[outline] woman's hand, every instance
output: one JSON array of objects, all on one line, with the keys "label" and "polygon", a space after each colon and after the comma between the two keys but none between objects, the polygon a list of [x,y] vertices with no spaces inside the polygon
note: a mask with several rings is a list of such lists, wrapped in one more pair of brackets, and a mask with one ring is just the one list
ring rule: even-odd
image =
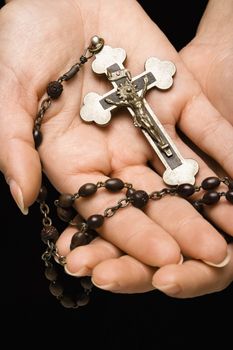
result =
[{"label": "woman's hand", "polygon": [[[177,68],[174,87],[166,93],[155,91],[148,92],[147,100],[180,150],[184,157],[196,159],[201,167],[196,182],[214,173],[199,157],[183,143],[176,133],[176,124],[199,147],[215,159],[233,176],[232,154],[228,152],[233,146],[233,129],[211,105],[202,93],[198,84],[187,70],[176,52],[161,31],[154,25],[135,1],[99,1],[91,2],[79,0],[60,1],[30,0],[13,0],[0,11],[0,69],[1,75],[0,100],[0,138],[1,142],[0,165],[10,186],[12,194],[23,212],[36,199],[41,180],[39,156],[35,150],[32,136],[33,122],[37,111],[38,101],[42,99],[47,83],[54,80],[75,63],[93,35],[97,34],[105,38],[105,42],[113,47],[123,47],[128,55],[127,65],[133,76],[140,73],[147,58],[152,56],[173,61]],[[94,282],[106,289],[115,290],[114,282],[120,283],[118,291],[139,292],[154,288],[151,283],[155,267],[180,263],[181,254],[196,259],[205,260],[217,265],[229,260],[226,242],[213,226],[197,213],[189,203],[180,198],[172,197],[150,204],[145,212],[132,207],[120,211],[99,229],[100,237],[88,246],[75,248],[71,253],[69,247],[72,231],[71,227],[62,234],[58,243],[59,252],[67,256],[67,271],[76,275],[93,274]],[[104,129],[83,123],[79,116],[83,98],[90,90],[104,94],[109,88],[107,83],[93,74],[88,63],[78,77],[66,84],[63,95],[47,112],[42,129],[44,138],[39,150],[44,172],[59,191],[73,193],[84,183],[102,181],[110,177],[119,177],[132,184],[149,192],[163,187],[161,176],[163,169],[160,162],[126,112],[122,112],[112,119],[111,125]],[[98,196],[82,202],[77,210],[85,217],[102,211],[117,200],[119,195],[112,196],[103,192]],[[233,221],[230,204],[225,202],[220,206],[207,208],[207,215],[226,232],[232,234]],[[223,132],[225,136],[224,147],[220,147]],[[148,161],[156,172],[147,166]]]}]

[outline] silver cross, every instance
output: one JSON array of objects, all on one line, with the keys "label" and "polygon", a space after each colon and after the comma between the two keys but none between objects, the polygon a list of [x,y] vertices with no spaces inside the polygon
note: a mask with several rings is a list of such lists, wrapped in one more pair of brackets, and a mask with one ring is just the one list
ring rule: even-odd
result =
[{"label": "silver cross", "polygon": [[93,92],[87,94],[84,99],[84,103],[80,113],[83,120],[87,122],[94,122],[100,125],[107,125],[111,119],[111,111],[116,108],[123,106],[127,108],[132,116],[134,125],[140,129],[153,148],[164,165],[166,169],[163,175],[164,182],[169,185],[178,185],[184,183],[195,184],[195,176],[198,171],[198,165],[196,161],[192,159],[184,159],[158,119],[155,115],[145,99],[146,91],[154,87],[165,90],[171,87],[173,83],[173,76],[176,70],[175,65],[169,61],[161,61],[154,57],[150,57],[145,64],[145,72],[133,78],[130,73],[123,65],[126,55],[125,50],[108,46],[104,46],[102,50],[94,56],[96,57],[92,64],[92,68],[95,73],[102,74],[104,73],[113,86],[111,91],[102,96]]}]

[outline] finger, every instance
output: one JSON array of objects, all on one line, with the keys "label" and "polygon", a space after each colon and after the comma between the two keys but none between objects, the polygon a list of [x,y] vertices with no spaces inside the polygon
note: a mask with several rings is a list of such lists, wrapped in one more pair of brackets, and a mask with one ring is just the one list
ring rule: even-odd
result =
[{"label": "finger", "polygon": [[89,244],[75,248],[74,250],[70,251],[70,245],[73,234],[77,231],[72,227],[68,227],[61,235],[58,240],[56,244],[60,255],[66,256],[66,264],[65,269],[68,274],[79,277],[82,276],[91,275],[94,267],[98,264],[105,260],[119,257],[122,253],[121,251],[110,243],[98,237]]},{"label": "finger", "polygon": [[200,148],[214,159],[233,177],[233,129],[230,123],[224,119],[210,103],[202,93],[197,96],[193,97],[192,101],[184,110],[178,124],[182,131]]},{"label": "finger", "polygon": [[230,263],[226,266],[220,269],[209,266],[199,261],[190,260],[185,262],[183,265],[171,265],[160,268],[155,274],[152,281],[154,286],[168,295],[179,298],[187,298],[199,296],[220,291],[227,287],[233,281],[233,246],[231,243],[229,246],[230,257],[231,255]]},{"label": "finger", "polygon": [[92,282],[98,287],[102,289],[118,293],[140,293],[152,290],[154,288],[151,283],[154,272],[154,268],[149,267],[130,256],[125,255],[119,258],[106,260],[99,264],[94,268],[92,278]]},{"label": "finger", "polygon": [[[179,246],[171,236],[163,229],[149,218],[140,210],[132,206],[123,209],[121,209],[110,218],[105,218],[103,226],[97,230],[104,239],[110,242],[128,254],[140,260],[146,264],[153,266],[161,266],[171,262],[178,263],[181,259]],[[79,198],[75,205],[82,216],[86,218],[94,214],[102,214],[106,208],[114,205],[121,199],[125,197],[124,193],[111,194],[105,189],[99,189],[97,195],[87,198]],[[63,191],[72,193],[76,192],[82,183],[91,182],[97,183],[100,180],[104,181],[108,178],[98,175],[80,174],[79,176],[71,176],[67,182],[63,181]]]},{"label": "finger", "polygon": [[9,184],[11,193],[15,201],[23,214],[27,214],[28,208],[35,200],[38,194],[41,182],[41,167],[39,157],[34,147],[34,143],[32,135],[33,124],[31,116],[25,111],[17,105],[11,106],[7,103],[7,111],[0,101],[1,106],[0,115],[0,140],[1,144],[0,155],[0,168],[4,175],[8,184]]},{"label": "finger", "polygon": [[[226,259],[227,253],[227,246],[226,242],[213,226],[208,222],[195,210],[191,204],[182,198],[173,196],[169,196],[153,202],[152,199],[146,208],[146,212],[149,216],[152,219],[167,232],[175,238],[179,245],[183,254],[191,257],[195,259],[207,260],[213,264],[221,264]],[[131,178],[136,189],[143,189],[150,193],[153,191],[158,190],[164,187],[161,179],[148,167],[133,167],[128,167],[115,175],[120,176],[127,181]]]}]

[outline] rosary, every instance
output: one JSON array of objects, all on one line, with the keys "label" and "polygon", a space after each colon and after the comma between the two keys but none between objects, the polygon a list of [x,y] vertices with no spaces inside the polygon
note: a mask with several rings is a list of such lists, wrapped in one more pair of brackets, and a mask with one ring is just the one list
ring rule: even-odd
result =
[{"label": "rosary", "polygon": [[[33,136],[37,149],[43,140],[41,129],[42,121],[47,110],[52,105],[52,101],[58,99],[63,91],[63,83],[75,77],[84,64],[95,55],[92,65],[93,71],[98,74],[105,74],[107,78],[113,85],[113,89],[102,96],[94,92],[90,92],[85,96],[83,106],[80,112],[81,119],[86,122],[94,122],[99,125],[107,125],[111,119],[111,111],[120,107],[126,107],[131,115],[134,126],[141,131],[165,167],[163,178],[164,182],[168,187],[148,193],[143,190],[134,189],[133,184],[123,182],[117,178],[110,178],[104,182],[88,183],[81,186],[75,194],[61,194],[55,202],[58,217],[63,221],[76,228],[77,232],[73,235],[70,245],[70,250],[89,243],[99,234],[95,231],[104,224],[105,220],[111,218],[117,211],[130,205],[143,210],[150,200],[156,201],[161,199],[165,196],[179,196],[189,201],[197,211],[204,215],[204,206],[217,204],[221,197],[225,197],[227,201],[233,204],[233,181],[227,177],[220,178],[212,176],[203,180],[199,187],[195,185],[195,176],[199,170],[196,160],[183,158],[176,146],[150,107],[145,98],[146,92],[153,87],[163,90],[169,89],[173,83],[173,79],[176,69],[174,64],[169,61],[161,61],[157,58],[153,57],[148,58],[145,64],[145,71],[136,77],[132,77],[129,70],[124,67],[123,63],[127,57],[124,50],[120,48],[112,48],[104,44],[104,40],[98,36],[94,36],[84,54],[80,57],[80,61],[72,66],[70,70],[56,80],[49,83],[47,87],[47,96],[42,102],[34,123]],[[56,241],[59,236],[58,230],[54,227],[49,214],[49,207],[46,203],[47,195],[46,187],[42,186],[37,200],[43,217],[42,221],[43,227],[41,234],[42,241],[46,244],[46,250],[42,256],[45,266],[45,277],[50,281],[49,290],[60,302],[65,308],[76,308],[86,305],[89,301],[89,295],[93,286],[90,276],[80,278],[80,287],[67,293],[60,280],[59,265],[64,267],[66,263],[65,257],[60,255],[56,247]],[[116,204],[105,209],[102,214],[93,214],[85,220],[73,208],[74,203],[80,198],[93,196],[97,194],[99,190],[105,190],[114,193],[122,191],[124,195]],[[192,200],[192,195],[200,191],[204,192],[201,199]],[[227,188],[226,192],[220,192],[216,190],[222,182]],[[58,264],[58,268],[53,262],[53,258]],[[230,238],[226,235],[226,239]]]}]

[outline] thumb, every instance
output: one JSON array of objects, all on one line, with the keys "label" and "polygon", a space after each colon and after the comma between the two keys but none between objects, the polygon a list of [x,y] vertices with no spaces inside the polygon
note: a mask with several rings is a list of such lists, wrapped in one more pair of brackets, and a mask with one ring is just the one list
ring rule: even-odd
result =
[{"label": "thumb", "polygon": [[41,166],[39,156],[34,147],[34,142],[32,134],[33,124],[32,117],[26,112],[17,106],[17,111],[8,110],[6,115],[2,109],[0,113],[0,141],[1,145],[0,152],[0,169],[4,174],[6,180],[10,188],[11,193],[15,201],[22,213],[26,215],[28,212],[28,208],[35,200],[38,194],[41,182]]}]

